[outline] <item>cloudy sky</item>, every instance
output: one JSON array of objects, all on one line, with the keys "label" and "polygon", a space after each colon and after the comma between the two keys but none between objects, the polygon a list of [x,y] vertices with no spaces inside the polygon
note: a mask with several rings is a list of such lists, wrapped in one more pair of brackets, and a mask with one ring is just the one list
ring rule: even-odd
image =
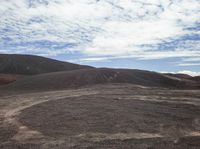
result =
[{"label": "cloudy sky", "polygon": [[165,72],[183,72],[195,75],[200,74],[200,0],[0,0],[0,53],[34,54],[82,64],[87,64],[99,67],[112,67],[131,68],[144,69]]}]

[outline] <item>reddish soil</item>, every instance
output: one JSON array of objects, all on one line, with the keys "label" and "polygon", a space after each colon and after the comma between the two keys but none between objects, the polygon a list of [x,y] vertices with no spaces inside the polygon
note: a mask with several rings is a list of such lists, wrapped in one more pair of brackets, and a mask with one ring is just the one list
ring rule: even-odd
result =
[{"label": "reddish soil", "polygon": [[164,74],[148,71],[141,70],[119,69],[95,68],[53,60],[36,56],[20,55],[0,55],[0,149],[82,149],[134,149],[200,149],[200,92],[199,77],[193,77],[182,74]]},{"label": "reddish soil", "polygon": [[17,80],[23,78],[21,77],[25,77],[23,75],[19,75],[9,74],[0,74],[0,86],[3,85],[9,84],[15,82]]},{"label": "reddish soil", "polygon": [[199,90],[174,90],[155,88],[149,88],[127,84],[109,84],[105,85],[98,85],[75,90],[69,90],[31,93],[27,94],[2,96],[0,100],[0,149],[24,149],[28,148],[47,149],[51,148],[58,149],[76,149],[85,148],[90,149],[94,148],[100,149],[109,148],[122,149],[120,148],[133,149],[196,149],[200,148],[200,94]]}]

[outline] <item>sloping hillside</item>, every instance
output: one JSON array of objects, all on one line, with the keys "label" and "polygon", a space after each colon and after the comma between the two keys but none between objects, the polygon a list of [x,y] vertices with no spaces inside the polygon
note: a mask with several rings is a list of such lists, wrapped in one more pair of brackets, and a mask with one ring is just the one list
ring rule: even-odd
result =
[{"label": "sloping hillside", "polygon": [[90,68],[92,67],[86,66],[64,62],[59,61],[42,57],[29,55],[17,55],[13,54],[13,55],[4,54],[0,54],[0,73],[9,74],[17,74],[30,75],[46,73],[61,71],[66,71],[79,69]]},{"label": "sloping hillside", "polygon": [[[12,55],[0,54],[0,85],[10,84],[0,88],[6,90],[44,90],[55,90],[71,88],[78,88],[84,86],[100,84],[113,83],[127,83],[145,86],[154,87],[174,88],[183,89],[188,89],[199,88],[199,77],[192,77],[188,75],[180,74],[164,74],[148,71],[141,70],[121,69],[115,69],[97,68],[64,62],[59,61],[37,56],[23,55]],[[26,77],[18,77],[19,75],[28,76]]]},{"label": "sloping hillside", "polygon": [[7,86],[6,87],[7,89],[18,90],[55,90],[70,88],[75,88],[90,85],[92,85],[110,83],[127,83],[145,86],[154,87],[176,88],[183,89],[187,89],[196,88],[197,85],[195,81],[187,80],[183,80],[183,81],[179,79],[166,76],[166,75],[154,72],[140,70],[118,69],[109,69],[103,68],[101,69],[86,69],[70,71],[59,72],[37,75],[29,77],[19,80],[14,83]]},{"label": "sloping hillside", "polygon": [[14,82],[18,79],[24,77],[21,75],[7,74],[0,74],[0,85],[4,85]]}]

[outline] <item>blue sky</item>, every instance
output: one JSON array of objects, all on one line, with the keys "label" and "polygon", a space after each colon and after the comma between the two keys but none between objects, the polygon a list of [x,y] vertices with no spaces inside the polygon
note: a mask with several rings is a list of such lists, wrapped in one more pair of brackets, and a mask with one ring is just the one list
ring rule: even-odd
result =
[{"label": "blue sky", "polygon": [[187,73],[193,75],[200,75],[200,0],[14,0],[1,0],[0,5],[0,53],[33,54],[82,64],[86,64],[98,67],[133,68],[150,70],[164,72]]}]

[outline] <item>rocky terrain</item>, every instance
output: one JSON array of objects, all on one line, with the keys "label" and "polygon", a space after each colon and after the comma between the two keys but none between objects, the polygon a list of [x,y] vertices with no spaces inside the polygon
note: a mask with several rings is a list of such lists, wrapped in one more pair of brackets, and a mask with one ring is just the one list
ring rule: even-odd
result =
[{"label": "rocky terrain", "polygon": [[[25,62],[19,62],[23,59],[29,60],[30,56],[23,56],[16,62],[10,62],[7,66],[4,61],[0,60],[0,68],[1,72],[0,79],[1,84],[0,91],[0,149],[47,149],[51,148],[56,149],[80,149],[84,148],[91,149],[113,149],[120,149],[124,148],[129,149],[200,149],[200,104],[199,77],[193,77],[182,74],[163,74],[149,71],[122,69],[95,68],[73,64],[72,65],[78,67],[69,69],[61,68],[47,69],[45,64],[44,71],[41,66],[39,72],[37,67],[30,67],[32,71],[26,70],[23,69],[30,66],[28,65],[24,67]],[[48,61],[55,62],[48,59],[39,57],[40,63]],[[30,64],[34,61],[38,62],[32,56]],[[63,66],[70,63],[61,62]],[[15,55],[12,56],[16,60]]]}]

